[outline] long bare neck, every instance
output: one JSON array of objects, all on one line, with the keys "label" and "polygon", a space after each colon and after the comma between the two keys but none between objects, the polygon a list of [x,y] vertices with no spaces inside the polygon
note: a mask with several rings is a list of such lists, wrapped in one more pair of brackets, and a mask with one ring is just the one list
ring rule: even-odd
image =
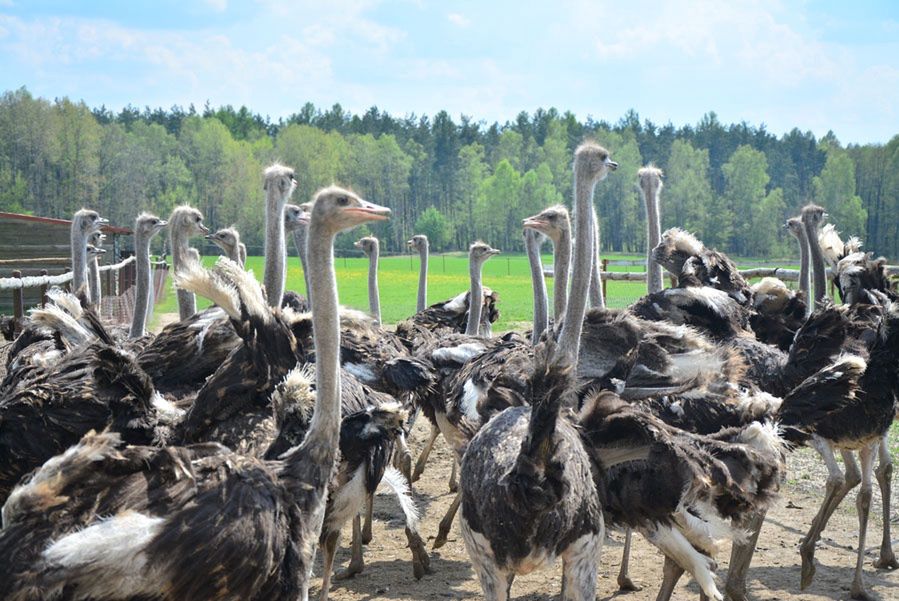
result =
[{"label": "long bare neck", "polygon": [[814,300],[816,304],[824,298],[826,294],[826,282],[824,260],[818,239],[817,228],[811,223],[803,220],[803,224],[808,245],[814,286]]},{"label": "long bare neck", "polygon": [[99,268],[99,256],[91,256],[88,262],[89,282],[90,295],[92,304],[99,308],[101,301],[101,284]]},{"label": "long bare neck", "polygon": [[266,193],[266,208],[265,219],[266,231],[264,247],[265,259],[264,276],[263,280],[265,287],[269,305],[274,307],[280,306],[284,289],[286,266],[286,256],[284,222],[284,205],[287,200],[279,196],[275,186],[270,186]]},{"label": "long bare neck", "polygon": [[247,256],[247,252],[246,245],[242,242],[238,244],[238,258],[237,262],[241,267],[245,267],[246,263]]},{"label": "long bare neck", "polygon": [[806,303],[806,315],[810,314],[812,310],[811,296],[809,294],[809,247],[804,227],[801,228],[797,237],[800,250],[800,261],[799,290],[805,293]]},{"label": "long bare neck", "polygon": [[[87,239],[74,224],[71,232],[72,276],[72,288],[73,292],[77,291],[86,283],[87,273],[87,250],[86,252]],[[91,291],[88,290],[88,296]]]},{"label": "long bare neck", "polygon": [[562,318],[566,309],[568,301],[568,283],[572,249],[571,232],[570,228],[561,231],[558,242],[554,242],[554,267],[553,276],[554,280],[553,284],[554,290],[554,318],[558,324]]},{"label": "long bare neck", "polygon": [[525,239],[525,246],[530,266],[533,291],[533,299],[534,317],[532,337],[532,343],[537,344],[543,332],[548,326],[548,311],[547,292],[540,253],[539,234],[527,228],[524,235]]},{"label": "long bare neck", "polygon": [[313,417],[306,443],[316,440],[325,447],[334,448],[335,457],[339,434],[341,389],[339,367],[340,341],[340,328],[337,287],[333,258],[333,235],[314,219],[308,229],[308,258],[311,270],[309,295],[316,310],[312,313],[313,333],[316,357],[316,399]]},{"label": "long bare neck", "polygon": [[423,311],[427,306],[427,284],[428,272],[429,250],[429,246],[426,244],[419,249],[420,259],[420,269],[418,290],[417,303],[417,312]]},{"label": "long bare neck", "polygon": [[591,263],[596,264],[596,253],[593,245],[597,236],[592,205],[593,190],[595,183],[587,174],[579,173],[576,166],[575,181],[575,199],[577,224],[573,260],[572,279],[568,305],[559,338],[559,350],[568,354],[572,364],[576,365],[588,294],[591,280]]},{"label": "long bare neck", "polygon": [[[189,235],[185,228],[173,223],[170,229],[170,244],[172,251],[172,256],[173,270],[176,273],[184,267],[190,259],[189,254],[190,249],[189,244]],[[196,299],[193,293],[178,289],[177,293],[180,320],[184,320],[196,313]]]},{"label": "long bare neck", "polygon": [[647,191],[641,188],[646,208],[647,218],[647,261],[646,265],[647,275],[647,289],[650,294],[661,291],[663,287],[661,267],[652,258],[652,250],[659,244],[661,233],[660,227],[659,204],[657,188],[652,187]]},{"label": "long bare neck", "polygon": [[592,215],[593,245],[593,250],[591,251],[592,263],[590,270],[591,277],[589,285],[589,298],[591,307],[605,307],[601,283],[600,266],[601,262],[600,251],[600,240],[599,223],[595,207],[591,206],[589,209]]},{"label": "long bare neck", "polygon": [[469,311],[465,334],[475,336],[479,335],[479,329],[483,299],[481,280],[481,264],[470,257],[469,268],[470,278]]},{"label": "long bare neck", "polygon": [[135,263],[136,272],[135,295],[135,304],[131,327],[129,333],[130,338],[138,338],[144,335],[150,303],[152,276],[149,253],[150,237],[144,235],[135,229]]},{"label": "long bare neck", "polygon": [[311,300],[309,268],[307,261],[307,237],[308,231],[307,227],[300,227],[293,232],[294,243],[301,263],[306,291],[307,300],[311,308]]},{"label": "long bare neck", "polygon": [[379,247],[376,244],[372,249],[372,253],[369,257],[369,263],[368,286],[370,311],[372,315],[379,324],[381,323],[381,315],[379,298],[378,277]]}]

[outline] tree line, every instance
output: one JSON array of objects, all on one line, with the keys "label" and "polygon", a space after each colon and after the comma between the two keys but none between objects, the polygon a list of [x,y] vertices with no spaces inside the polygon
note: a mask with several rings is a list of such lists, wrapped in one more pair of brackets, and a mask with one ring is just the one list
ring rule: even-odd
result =
[{"label": "tree line", "polygon": [[51,101],[35,97],[25,87],[0,96],[0,210],[66,218],[83,205],[95,208],[117,225],[130,225],[140,209],[166,216],[176,205],[188,203],[201,209],[212,228],[235,224],[250,247],[262,245],[263,221],[262,168],[276,159],[297,169],[296,202],[308,200],[317,188],[336,182],[353,187],[365,197],[394,209],[393,219],[370,227],[387,251],[402,252],[411,233],[427,233],[435,250],[463,249],[477,237],[507,251],[521,250],[521,219],[553,203],[571,203],[572,189],[571,156],[576,145],[592,137],[610,149],[620,168],[595,191],[604,251],[643,252],[645,245],[645,214],[636,184],[636,169],[651,162],[666,171],[662,201],[663,227],[680,226],[694,232],[709,245],[739,256],[780,259],[796,253],[781,224],[809,200],[824,205],[841,232],[863,236],[866,248],[896,258],[899,239],[899,134],[885,145],[843,145],[831,132],[819,139],[797,128],[779,137],[759,125],[722,123],[710,112],[694,125],[655,124],[631,111],[615,123],[589,118],[583,121],[553,108],[520,113],[514,121],[490,124],[465,116],[455,119],[447,113],[395,117],[374,107],[359,116],[336,104],[325,111],[309,103],[277,123],[244,107],[143,109],[128,106],[117,113],[64,98]]}]

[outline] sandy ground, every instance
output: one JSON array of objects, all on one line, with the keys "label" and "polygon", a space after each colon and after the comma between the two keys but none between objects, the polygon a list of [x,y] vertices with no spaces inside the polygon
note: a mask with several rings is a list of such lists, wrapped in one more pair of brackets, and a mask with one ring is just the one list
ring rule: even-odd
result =
[{"label": "sandy ground", "polygon": [[[834,515],[818,546],[816,579],[806,591],[799,591],[800,558],[797,547],[820,504],[826,475],[822,462],[812,450],[801,450],[790,456],[789,477],[780,499],[768,514],[749,576],[750,598],[760,601],[774,600],[813,601],[848,599],[855,564],[858,524],[853,491]],[[444,548],[431,552],[431,574],[418,581],[414,580],[399,508],[394,498],[384,493],[376,496],[373,540],[365,549],[366,570],[352,579],[332,583],[330,597],[333,601],[482,599],[456,523]],[[661,580],[662,556],[643,539],[635,535],[631,559],[631,578],[644,588],[638,592],[619,594],[615,580],[620,565],[623,533],[609,530],[600,563],[597,600],[644,601],[654,600]],[[439,439],[423,477],[415,485],[415,495],[423,517],[420,531],[430,547],[442,517],[454,497],[447,491],[452,458],[447,445]],[[899,600],[899,572],[878,571],[873,568],[881,538],[881,497],[875,486],[865,557],[866,582],[876,599]],[[557,599],[560,593],[561,565],[554,569],[516,578],[512,593],[514,599],[538,600]],[[413,430],[410,445],[415,455],[425,442],[430,427],[422,417]],[[699,588],[685,576],[675,592],[673,599],[698,599]],[[337,555],[336,568],[344,567],[349,560],[349,531],[347,527]],[[894,486],[892,497],[894,541],[899,537],[899,486]],[[729,549],[718,558],[720,577],[725,577]],[[316,568],[311,595],[320,594],[320,563]],[[0,344],[0,372],[5,361],[5,345]]]},{"label": "sandy ground", "polygon": [[[832,518],[817,548],[818,570],[813,584],[805,591],[799,591],[800,561],[798,546],[820,504],[827,472],[815,452],[801,449],[790,458],[789,479],[778,502],[768,515],[749,576],[749,591],[752,599],[810,601],[848,599],[855,564],[858,524],[853,491]],[[404,535],[401,515],[394,499],[383,493],[376,498],[373,540],[365,549],[366,570],[349,581],[332,582],[330,597],[334,601],[482,599],[478,581],[470,566],[457,523],[453,528],[446,546],[430,553],[433,573],[415,582]],[[608,531],[600,562],[597,600],[648,601],[655,599],[661,579],[662,555],[638,535],[633,540],[630,577],[644,589],[633,593],[618,593],[616,582],[624,537],[622,531]],[[421,533],[430,547],[444,513],[453,499],[447,485],[451,468],[451,456],[446,444],[439,439],[423,477],[415,485],[416,497],[423,515]],[[866,546],[865,576],[870,591],[881,600],[899,600],[899,572],[876,571],[871,563],[876,559],[881,537],[881,505],[876,483]],[[541,600],[559,598],[561,583],[561,563],[555,569],[516,578],[512,591],[512,599]],[[674,594],[673,599],[699,599],[699,588],[685,575]],[[420,418],[410,439],[414,454],[423,446],[430,426]],[[345,530],[336,562],[342,568],[349,560],[349,528]],[[722,589],[730,549],[718,558]],[[899,521],[899,495],[894,487],[892,504],[894,521]],[[320,594],[320,565],[317,569],[312,594]],[[893,524],[894,538],[899,545],[899,524]]]}]

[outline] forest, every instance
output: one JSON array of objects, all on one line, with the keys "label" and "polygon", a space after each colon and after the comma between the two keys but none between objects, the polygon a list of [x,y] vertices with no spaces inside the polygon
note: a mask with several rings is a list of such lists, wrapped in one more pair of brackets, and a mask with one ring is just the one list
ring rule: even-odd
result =
[{"label": "forest", "polygon": [[576,144],[589,137],[608,147],[620,167],[596,192],[603,251],[643,252],[645,244],[644,208],[635,184],[637,168],[651,162],[665,171],[662,199],[663,227],[678,225],[696,233],[706,244],[740,257],[783,258],[795,254],[793,244],[782,228],[783,221],[810,200],[824,206],[842,233],[862,236],[867,249],[894,259],[899,255],[899,134],[884,145],[843,145],[832,132],[820,137],[795,129],[778,137],[762,124],[724,124],[710,111],[694,125],[655,124],[631,111],[615,122],[589,117],[584,121],[553,108],[520,113],[514,121],[490,124],[465,115],[455,118],[449,114],[393,116],[374,107],[355,115],[336,104],[326,111],[309,103],[277,122],[246,107],[137,108],[131,105],[117,112],[67,99],[42,99],[22,88],[0,96],[0,210],[66,218],[83,205],[94,208],[116,225],[130,225],[141,209],[165,216],[179,203],[198,206],[211,228],[236,224],[253,254],[261,253],[263,216],[262,169],[276,159],[296,169],[299,185],[293,200],[305,202],[317,188],[336,182],[352,187],[371,201],[392,207],[394,218],[371,228],[386,252],[402,252],[411,233],[427,233],[434,251],[462,249],[478,237],[505,251],[521,250],[521,219],[550,204],[572,202],[571,156]]}]

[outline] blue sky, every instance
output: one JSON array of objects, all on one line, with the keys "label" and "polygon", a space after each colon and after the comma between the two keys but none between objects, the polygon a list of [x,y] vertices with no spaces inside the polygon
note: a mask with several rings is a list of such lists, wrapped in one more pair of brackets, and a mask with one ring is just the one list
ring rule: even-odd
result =
[{"label": "blue sky", "polygon": [[275,0],[129,1],[0,0],[0,90],[25,87],[44,98],[68,97],[117,110],[127,104],[157,106],[242,104],[274,119],[292,114],[308,100],[323,108],[337,102],[357,113],[375,105],[396,115],[432,113],[442,109],[489,122],[512,120],[519,111],[552,107],[615,122],[630,108],[658,123],[695,124],[705,112],[715,110],[723,122],[747,121],[779,134],[796,127],[822,135],[832,129],[843,143],[885,142],[899,132],[899,2],[672,1],[668,2],[563,0],[552,2],[491,2],[400,0],[381,2],[370,0],[288,1]]}]

